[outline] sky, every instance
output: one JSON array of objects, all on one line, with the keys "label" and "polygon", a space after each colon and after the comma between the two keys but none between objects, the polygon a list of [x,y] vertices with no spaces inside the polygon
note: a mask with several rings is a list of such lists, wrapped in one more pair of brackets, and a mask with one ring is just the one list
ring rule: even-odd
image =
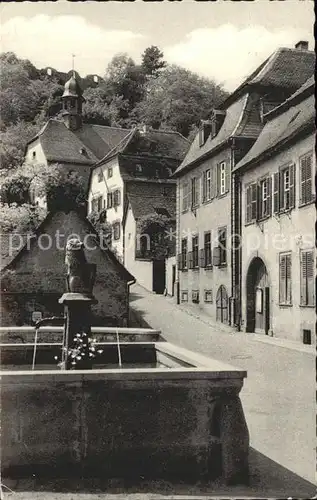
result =
[{"label": "sky", "polygon": [[163,52],[166,62],[179,65],[224,85],[227,90],[232,91],[266,58],[279,47],[293,47],[298,40],[307,40],[312,51],[314,47],[313,27],[314,19],[314,2],[310,0],[297,0],[277,1],[261,0],[236,2],[225,0],[199,2],[192,0],[153,2],[149,3],[139,0],[132,2],[76,2],[61,0],[57,2],[21,2],[0,3],[0,52],[13,51],[19,58],[27,58],[38,68],[51,66],[60,71],[68,71],[72,65],[72,54],[75,54],[75,68],[81,75],[92,74],[104,75],[108,64],[116,53],[126,52],[138,63],[145,48],[156,44]]}]

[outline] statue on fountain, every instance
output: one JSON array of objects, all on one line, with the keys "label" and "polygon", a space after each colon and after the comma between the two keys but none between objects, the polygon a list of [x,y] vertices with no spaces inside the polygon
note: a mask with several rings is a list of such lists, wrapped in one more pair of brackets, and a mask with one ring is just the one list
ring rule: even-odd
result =
[{"label": "statue on fountain", "polygon": [[67,267],[67,275],[66,279],[67,287],[67,292],[72,293],[80,293],[88,296],[92,296],[93,288],[96,275],[96,264],[89,264],[86,259],[84,248],[84,243],[77,238],[72,238],[67,241],[66,248],[65,263]]}]

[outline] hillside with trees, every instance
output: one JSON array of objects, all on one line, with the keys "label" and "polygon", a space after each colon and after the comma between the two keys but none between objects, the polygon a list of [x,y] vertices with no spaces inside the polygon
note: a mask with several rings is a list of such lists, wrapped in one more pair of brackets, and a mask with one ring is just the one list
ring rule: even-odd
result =
[{"label": "hillside with trees", "polygon": [[[126,53],[116,54],[108,65],[103,76],[96,78],[92,74],[82,78],[76,73],[84,92],[83,122],[128,128],[144,123],[156,129],[174,130],[191,139],[196,131],[200,120],[207,118],[213,108],[226,98],[225,90],[215,82],[201,77],[190,71],[175,65],[168,65],[163,54],[156,46],[150,46],[143,52],[139,65]],[[71,73],[62,73],[52,68],[37,69],[29,60],[20,59],[12,52],[0,54],[1,85],[0,90],[1,111],[0,116],[0,155],[1,197],[3,208],[7,218],[13,207],[29,207],[32,201],[28,198],[26,186],[29,181],[30,171],[26,177],[20,177],[26,144],[35,135],[50,117],[60,118],[62,97],[64,85]],[[59,181],[55,168],[56,180],[50,179],[51,185]],[[12,227],[0,221],[2,227]]]}]

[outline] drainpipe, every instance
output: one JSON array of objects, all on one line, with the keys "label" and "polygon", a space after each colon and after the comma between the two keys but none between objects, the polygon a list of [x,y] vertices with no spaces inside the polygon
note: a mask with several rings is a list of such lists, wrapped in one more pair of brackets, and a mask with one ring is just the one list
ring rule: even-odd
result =
[{"label": "drainpipe", "polygon": [[232,137],[231,144],[231,199],[231,292],[230,315],[230,321],[231,325],[235,324],[235,306],[234,302],[235,298],[235,287],[236,281],[235,277],[236,267],[236,255],[234,247],[235,247],[235,240],[234,235],[236,234],[235,219],[236,214],[235,205],[235,196],[236,192],[235,187],[235,176],[232,172],[235,164],[235,157],[234,153],[235,145],[235,141]]},{"label": "drainpipe", "polygon": [[179,245],[180,223],[180,183],[179,179],[177,179],[176,190],[176,209],[177,213],[176,224],[176,246],[175,244],[176,257],[176,302],[178,306],[180,303],[180,285],[179,280],[180,276],[179,265],[178,257],[179,253]]},{"label": "drainpipe", "polygon": [[130,317],[130,287],[137,282],[135,278],[134,279],[128,282],[127,283],[127,327],[129,327]]}]

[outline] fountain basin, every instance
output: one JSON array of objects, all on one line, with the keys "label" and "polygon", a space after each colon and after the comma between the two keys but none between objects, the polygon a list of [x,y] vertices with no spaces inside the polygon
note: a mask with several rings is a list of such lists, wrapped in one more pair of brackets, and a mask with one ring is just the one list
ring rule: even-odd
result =
[{"label": "fountain basin", "polygon": [[[108,477],[142,477],[194,479],[205,477],[212,479],[221,477],[229,484],[248,482],[248,458],[249,436],[239,396],[247,372],[165,342],[120,342],[123,368],[98,368],[98,364],[91,370],[61,370],[49,362],[48,356],[54,357],[52,345],[38,345],[37,367],[46,366],[41,370],[30,370],[30,356],[33,352],[33,344],[2,345],[1,398],[2,423],[1,441],[3,473],[7,475],[46,474],[62,477],[71,474]],[[117,345],[111,342],[102,344],[103,358],[98,360],[99,365],[117,363]],[[60,344],[54,345],[60,351]]]}]

